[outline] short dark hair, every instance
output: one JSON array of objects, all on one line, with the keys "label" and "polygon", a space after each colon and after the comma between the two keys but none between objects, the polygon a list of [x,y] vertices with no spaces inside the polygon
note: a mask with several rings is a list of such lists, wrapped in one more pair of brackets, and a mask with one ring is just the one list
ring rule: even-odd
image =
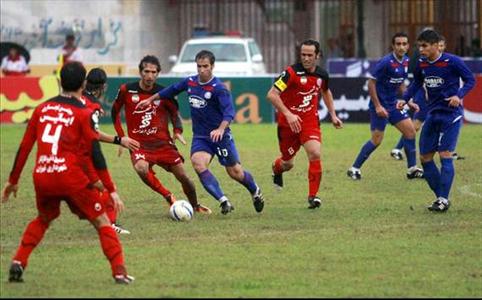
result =
[{"label": "short dark hair", "polygon": [[392,37],[391,44],[394,45],[395,43],[396,38],[403,37],[407,38],[408,41],[408,34],[407,34],[404,32],[399,32],[395,33]]},{"label": "short dark hair", "polygon": [[107,81],[107,75],[105,71],[101,68],[94,68],[89,71],[89,72],[86,78],[87,81],[86,88],[87,91],[93,91],[101,89],[103,89],[104,85]]},{"label": "short dark hair", "polygon": [[301,52],[301,48],[303,45],[310,46],[315,46],[315,54],[321,54],[322,57],[323,55],[323,54],[321,50],[320,43],[317,41],[313,39],[309,39],[302,41],[299,47],[299,48]]},{"label": "short dark hair", "polygon": [[74,34],[67,34],[65,39],[68,40],[75,40],[75,38]]},{"label": "short dark hair", "polygon": [[210,51],[206,50],[201,50],[201,51],[197,53],[195,57],[195,61],[200,60],[198,59],[208,58],[210,62],[210,63],[212,66],[215,62],[215,58],[214,54]]},{"label": "short dark hair", "polygon": [[427,30],[423,30],[419,35],[418,34],[417,41],[422,42],[426,42],[430,44],[438,43],[441,39],[441,37],[439,33],[438,34],[435,30],[429,29],[425,29]]},{"label": "short dark hair", "polygon": [[156,56],[152,55],[145,55],[141,60],[138,67],[139,68],[139,72],[143,72],[141,71],[145,68],[144,64],[149,63],[155,65],[156,65],[158,73],[159,72],[161,71],[161,66],[159,60]]},{"label": "short dark hair", "polygon": [[68,63],[63,66],[60,72],[61,86],[64,91],[69,92],[74,92],[81,88],[86,77],[86,70],[81,62],[73,61]]}]

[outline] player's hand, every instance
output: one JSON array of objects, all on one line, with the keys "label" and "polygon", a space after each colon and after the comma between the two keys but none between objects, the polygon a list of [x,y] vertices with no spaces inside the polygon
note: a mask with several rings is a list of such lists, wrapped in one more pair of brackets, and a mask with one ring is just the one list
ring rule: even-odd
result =
[{"label": "player's hand", "polygon": [[141,101],[136,105],[135,110],[142,110],[148,108],[151,104],[154,99],[154,96],[152,96],[148,98]]},{"label": "player's hand", "polygon": [[288,112],[285,116],[290,127],[293,132],[298,133],[301,131],[302,127],[301,128],[302,119],[297,115],[290,112]]},{"label": "player's hand", "polygon": [[7,182],[5,186],[2,191],[2,197],[1,201],[4,202],[8,201],[9,199],[10,194],[13,194],[16,199],[18,189],[18,185],[16,183],[15,185],[10,183],[11,182]]},{"label": "player's hand", "polygon": [[105,189],[103,184],[101,180],[100,179],[98,180],[97,181],[93,183],[94,188],[95,188],[100,191],[104,191],[104,189]]},{"label": "player's hand", "polygon": [[178,140],[184,145],[188,144],[187,143],[182,134],[182,133],[177,132],[175,133],[174,133],[173,137],[174,141],[177,140]]},{"label": "player's hand", "polygon": [[140,143],[137,141],[126,136],[125,136],[121,138],[121,145],[126,148],[132,151],[138,150],[140,147]]},{"label": "player's hand", "polygon": [[339,129],[343,128],[343,122],[335,115],[331,117],[333,126],[337,129]]},{"label": "player's hand", "polygon": [[120,157],[121,157],[122,153],[123,153],[123,149],[125,149],[121,146],[119,146],[118,149],[117,156]]},{"label": "player's hand", "polygon": [[210,132],[210,136],[212,141],[215,142],[217,142],[221,140],[223,136],[224,132],[224,129],[223,129],[218,128]]},{"label": "player's hand", "polygon": [[448,105],[452,107],[457,107],[459,106],[461,102],[460,98],[456,95],[454,96],[452,96],[446,99],[444,99],[450,103]]},{"label": "player's hand", "polygon": [[388,118],[388,113],[384,107],[383,106],[379,106],[375,108],[376,112],[377,115],[382,118]]},{"label": "player's hand", "polygon": [[417,111],[418,113],[420,109],[418,104],[416,104],[413,100],[411,101],[410,101],[407,103],[410,108],[411,109],[416,113]]},{"label": "player's hand", "polygon": [[124,203],[123,202],[119,196],[117,192],[113,192],[109,194],[114,203],[114,208],[116,212],[120,214],[121,213],[124,211],[125,207]]},{"label": "player's hand", "polygon": [[397,110],[403,110],[406,103],[406,101],[402,100],[397,100],[396,107]]}]

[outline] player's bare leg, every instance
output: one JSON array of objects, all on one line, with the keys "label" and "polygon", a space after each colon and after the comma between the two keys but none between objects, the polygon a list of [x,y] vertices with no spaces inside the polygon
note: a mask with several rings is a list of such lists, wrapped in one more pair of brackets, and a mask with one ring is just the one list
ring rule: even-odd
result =
[{"label": "player's bare leg", "polygon": [[197,195],[194,183],[188,176],[184,169],[184,165],[185,164],[182,163],[172,166],[168,169],[173,173],[177,180],[181,183],[183,191],[186,196],[196,212],[204,214],[210,214],[213,212],[209,208],[203,205],[198,202]]}]

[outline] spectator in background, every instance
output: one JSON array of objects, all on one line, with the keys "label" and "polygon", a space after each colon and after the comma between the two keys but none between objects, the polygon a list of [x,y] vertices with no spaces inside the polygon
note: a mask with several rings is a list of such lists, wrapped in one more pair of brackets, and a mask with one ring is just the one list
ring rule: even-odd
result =
[{"label": "spectator in background", "polygon": [[59,61],[62,66],[67,63],[73,61],[77,61],[83,63],[83,58],[81,49],[75,44],[75,36],[72,34],[68,34],[66,37],[64,46],[62,47],[61,52],[59,56]]},{"label": "spectator in background", "polygon": [[3,75],[8,76],[24,76],[30,72],[27,62],[24,56],[20,54],[18,47],[13,47],[9,49],[9,54],[3,58],[0,67]]},{"label": "spectator in background", "polygon": [[332,38],[334,37],[327,39],[328,51],[328,58],[334,58],[341,57],[342,55],[342,53],[340,47],[339,47],[337,38]]}]

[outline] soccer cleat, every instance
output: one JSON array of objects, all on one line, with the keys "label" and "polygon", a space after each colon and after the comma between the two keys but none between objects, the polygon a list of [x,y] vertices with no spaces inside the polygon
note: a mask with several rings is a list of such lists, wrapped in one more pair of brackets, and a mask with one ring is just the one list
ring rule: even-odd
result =
[{"label": "soccer cleat", "polygon": [[220,205],[221,209],[221,213],[223,214],[227,214],[232,211],[234,210],[234,208],[230,202],[228,201],[230,200],[224,200]]},{"label": "soccer cleat", "polygon": [[281,190],[283,187],[283,178],[282,174],[272,174],[273,182],[274,185],[277,191]]},{"label": "soccer cleat", "polygon": [[464,157],[459,155],[455,152],[453,152],[452,155],[452,159],[455,160],[463,160],[466,158]]},{"label": "soccer cleat", "polygon": [[442,197],[440,197],[432,203],[432,205],[427,207],[429,211],[438,212],[445,212],[449,209],[450,205],[450,201],[449,200]]},{"label": "soccer cleat", "polygon": [[116,233],[121,234],[130,234],[130,231],[129,231],[119,224],[114,223],[110,225],[112,226],[112,227]]},{"label": "soccer cleat", "polygon": [[347,170],[347,176],[354,180],[361,180],[361,173],[360,169],[358,169],[353,167]]},{"label": "soccer cleat", "polygon": [[256,211],[258,213],[262,211],[264,207],[264,197],[259,187],[258,186],[256,192],[252,195],[253,203],[254,206]]},{"label": "soccer cleat", "polygon": [[20,262],[17,261],[13,261],[10,267],[9,272],[9,277],[8,281],[11,282],[23,282],[23,278],[22,277],[24,269],[23,268]]},{"label": "soccer cleat", "polygon": [[204,214],[208,215],[212,213],[211,209],[210,209],[207,207],[201,204],[198,204],[195,208],[196,213]]},{"label": "soccer cleat", "polygon": [[406,175],[408,179],[424,178],[424,175],[423,170],[417,167],[413,167],[409,168]]},{"label": "soccer cleat", "polygon": [[175,196],[172,193],[170,194],[169,195],[165,197],[165,199],[168,203],[171,206],[176,200]]},{"label": "soccer cleat", "polygon": [[321,206],[321,199],[319,197],[315,196],[314,197],[310,196],[312,197],[308,197],[308,201],[309,205],[308,207],[309,209],[313,209],[317,208]]},{"label": "soccer cleat", "polygon": [[118,274],[120,275],[115,275],[114,278],[116,284],[127,284],[125,285],[132,283],[135,279],[134,277],[126,274]]},{"label": "soccer cleat", "polygon": [[390,154],[392,158],[393,157],[396,160],[403,160],[403,154],[401,150],[399,149],[393,149]]}]

